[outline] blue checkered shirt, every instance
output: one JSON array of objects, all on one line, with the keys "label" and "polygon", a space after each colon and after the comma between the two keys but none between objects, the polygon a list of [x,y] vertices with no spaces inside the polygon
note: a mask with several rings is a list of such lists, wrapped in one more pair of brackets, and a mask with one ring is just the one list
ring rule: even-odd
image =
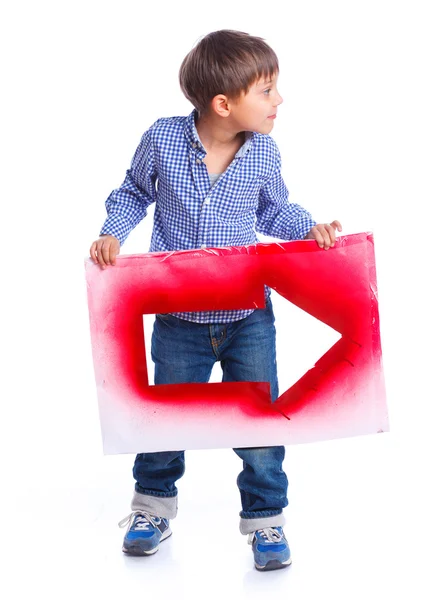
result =
[{"label": "blue checkered shirt", "polygon": [[[148,206],[155,201],[154,220],[150,252],[162,252],[213,247],[242,246],[259,242],[255,232],[285,240],[303,239],[315,223],[310,214],[299,205],[288,201],[288,191],[282,178],[280,154],[275,142],[269,135],[246,133],[245,141],[226,170],[212,187],[204,160],[206,152],[199,138],[195,125],[195,110],[188,117],[160,118],[144,133],[122,185],[111,193],[106,201],[107,217],[100,233],[114,235],[122,245],[129,233],[146,215]],[[224,323],[236,321],[249,315],[254,310],[229,310],[208,312],[174,313],[177,317],[200,323]]]}]

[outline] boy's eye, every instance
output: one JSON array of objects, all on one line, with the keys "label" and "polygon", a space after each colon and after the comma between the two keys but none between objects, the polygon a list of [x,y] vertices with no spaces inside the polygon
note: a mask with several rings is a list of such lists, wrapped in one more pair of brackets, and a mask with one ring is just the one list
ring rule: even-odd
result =
[{"label": "boy's eye", "polygon": [[269,89],[264,90],[264,94],[268,95],[271,91],[271,88],[267,88]]}]

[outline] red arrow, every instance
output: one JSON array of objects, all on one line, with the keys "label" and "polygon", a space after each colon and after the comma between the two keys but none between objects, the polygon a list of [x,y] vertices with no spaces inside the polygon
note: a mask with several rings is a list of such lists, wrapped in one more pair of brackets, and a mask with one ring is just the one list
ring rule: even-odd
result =
[{"label": "red arrow", "polygon": [[[135,405],[145,403],[147,416],[150,407],[169,406],[172,413],[180,409],[183,419],[200,411],[207,415],[223,407],[229,419],[229,407],[240,407],[245,418],[258,417],[273,420],[279,413],[290,419],[306,410],[313,418],[337,397],[342,402],[358,407],[356,395],[363,390],[365,381],[373,384],[374,399],[366,398],[363,403],[369,423],[371,414],[386,429],[385,396],[381,365],[381,353],[372,234],[359,234],[339,238],[334,248],[324,252],[313,241],[261,244],[251,246],[151,254],[119,257],[116,267],[102,271],[89,260],[86,264],[92,341],[96,379],[101,398],[108,391],[117,398],[117,406],[126,401]],[[264,284],[270,286],[291,302],[339,332],[342,337],[304,376],[271,406],[268,383],[185,384],[148,386],[142,315],[171,312],[264,307]]]}]

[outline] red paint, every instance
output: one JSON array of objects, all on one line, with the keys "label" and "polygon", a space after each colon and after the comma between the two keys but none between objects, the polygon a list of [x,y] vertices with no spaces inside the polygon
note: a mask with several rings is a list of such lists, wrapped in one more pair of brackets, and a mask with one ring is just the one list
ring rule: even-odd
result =
[{"label": "red paint", "polygon": [[[228,406],[240,406],[244,415],[264,417],[280,412],[293,421],[293,416],[306,407],[314,413],[324,407],[337,394],[346,402],[361,389],[365,380],[381,370],[381,352],[373,243],[372,234],[363,233],[338,238],[335,247],[327,251],[320,249],[314,241],[261,244],[251,246],[125,256],[118,258],[117,265],[103,271],[89,260],[86,264],[90,315],[96,377],[98,382],[115,390],[120,399],[123,390],[133,391],[134,396],[146,403],[164,403],[191,412],[205,400],[206,414],[224,402]],[[296,384],[282,394],[275,404],[271,405],[268,383],[183,384],[148,386],[142,314],[224,309],[263,308],[265,284],[271,287],[288,300],[339,332],[342,337]],[[381,398],[385,398],[383,379],[379,377],[377,381]]]}]

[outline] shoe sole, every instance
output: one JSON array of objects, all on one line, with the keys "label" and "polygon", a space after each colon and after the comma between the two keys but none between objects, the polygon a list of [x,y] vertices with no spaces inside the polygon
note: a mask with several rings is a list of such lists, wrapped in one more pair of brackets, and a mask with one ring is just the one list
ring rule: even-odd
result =
[{"label": "shoe sole", "polygon": [[255,563],[255,566],[257,570],[262,571],[268,571],[275,570],[287,567],[288,566],[292,563],[292,559],[291,558],[284,562],[281,562],[277,560],[272,560],[268,562],[265,566],[261,566]]},{"label": "shoe sole", "polygon": [[155,554],[158,551],[160,543],[172,535],[172,531],[169,527],[162,535],[158,545],[154,548],[150,550],[143,550],[140,545],[138,540],[131,542],[127,549],[123,545],[122,551],[126,554],[133,556],[147,556]]}]

